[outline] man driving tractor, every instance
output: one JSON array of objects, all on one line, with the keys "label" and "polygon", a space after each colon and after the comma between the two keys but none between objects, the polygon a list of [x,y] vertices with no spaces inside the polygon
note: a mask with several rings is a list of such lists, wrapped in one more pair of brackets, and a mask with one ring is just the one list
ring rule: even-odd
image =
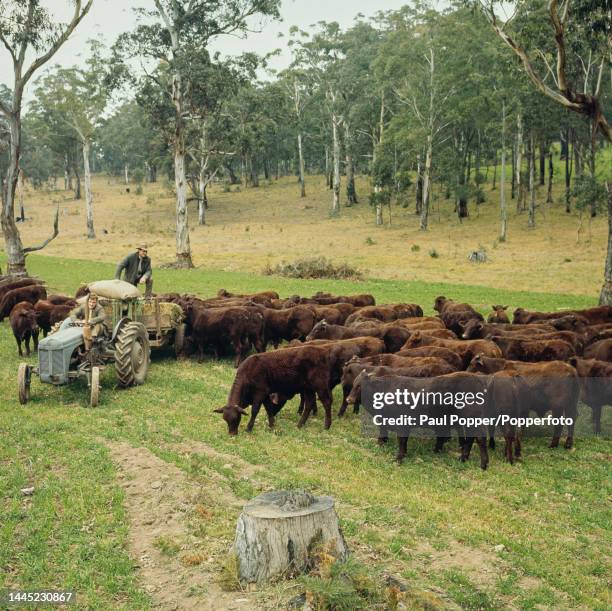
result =
[{"label": "man driving tractor", "polygon": [[140,244],[135,252],[128,255],[118,264],[115,276],[116,279],[121,279],[121,273],[125,270],[124,280],[135,286],[139,284],[145,283],[145,298],[150,299],[152,295],[152,275],[151,260],[148,256],[147,244]]},{"label": "man driving tractor", "polygon": [[94,338],[102,337],[110,335],[110,322],[107,314],[103,306],[99,304],[98,297],[95,293],[90,293],[86,302],[76,308],[70,312],[70,319],[75,323],[83,327],[83,337],[86,351],[90,351]]}]

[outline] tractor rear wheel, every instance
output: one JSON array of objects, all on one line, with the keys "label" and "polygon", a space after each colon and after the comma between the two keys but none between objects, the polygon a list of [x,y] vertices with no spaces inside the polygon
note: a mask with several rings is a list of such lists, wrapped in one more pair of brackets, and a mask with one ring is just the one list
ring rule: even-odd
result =
[{"label": "tractor rear wheel", "polygon": [[140,322],[128,322],[122,326],[117,335],[115,342],[115,367],[118,379],[119,385],[125,387],[144,384],[150,363],[150,349],[147,329]]},{"label": "tractor rear wheel", "polygon": [[20,363],[17,376],[18,386],[19,401],[21,405],[25,405],[29,401],[30,395],[31,371],[31,366],[26,363]]},{"label": "tractor rear wheel", "polygon": [[100,371],[98,367],[94,367],[91,369],[90,384],[90,407],[97,407],[99,403],[100,387]]}]

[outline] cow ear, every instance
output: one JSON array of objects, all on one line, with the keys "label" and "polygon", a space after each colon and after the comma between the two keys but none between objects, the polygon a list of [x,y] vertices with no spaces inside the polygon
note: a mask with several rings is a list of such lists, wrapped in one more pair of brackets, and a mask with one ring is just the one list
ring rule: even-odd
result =
[{"label": "cow ear", "polygon": [[242,414],[244,415],[248,415],[248,411],[245,409],[241,407],[238,407],[238,411]]},{"label": "cow ear", "polygon": [[503,306],[502,307],[503,310],[507,310],[509,306],[507,305]]},{"label": "cow ear", "polygon": [[217,408],[212,411],[215,413],[222,413],[220,414],[224,413],[224,408]]}]

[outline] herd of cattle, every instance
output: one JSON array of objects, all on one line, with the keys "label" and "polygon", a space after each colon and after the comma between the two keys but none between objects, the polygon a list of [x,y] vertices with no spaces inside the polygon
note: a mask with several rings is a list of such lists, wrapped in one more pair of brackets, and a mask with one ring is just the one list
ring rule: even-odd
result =
[{"label": "herd of cattle", "polygon": [[[487,320],[470,305],[439,296],[433,304],[438,316],[424,316],[420,305],[407,303],[376,305],[373,295],[337,296],[322,292],[308,298],[297,296],[281,299],[274,290],[246,295],[233,294],[221,289],[216,297],[207,299],[174,293],[157,296],[160,300],[178,304],[184,313],[187,325],[185,356],[196,355],[202,361],[205,352],[234,356],[237,371],[226,405],[214,411],[222,414],[231,435],[237,435],[241,418],[252,407],[246,431],[251,431],[262,404],[271,428],[280,409],[294,396],[301,396],[298,427],[303,427],[311,413],[316,413],[318,397],[324,409],[324,426],[328,430],[332,423],[332,390],[341,384],[342,400],[337,416],[342,417],[350,404],[359,410],[363,378],[426,378],[433,386],[474,379],[487,373],[488,379],[505,378],[515,382],[510,406],[519,416],[534,411],[540,416],[550,411],[554,416],[576,417],[579,398],[592,409],[594,432],[600,433],[602,407],[612,403],[612,340],[612,306],[553,312],[535,312],[517,308],[510,323],[504,306],[494,306]],[[38,279],[0,280],[0,321],[8,316],[21,356],[23,340],[29,355],[29,338],[36,340],[39,330],[47,334],[54,324],[64,319],[77,301],[61,295],[48,295]],[[520,430],[509,426],[501,430],[506,441],[505,456],[510,462],[521,453]],[[467,460],[474,440],[479,446],[483,469],[489,462],[485,436],[461,438],[461,460]],[[400,437],[397,459],[401,461],[406,453],[407,437]],[[555,425],[550,447],[558,446],[563,427]],[[568,426],[565,448],[573,447],[574,425]],[[574,391],[559,392],[559,381],[569,382]],[[440,450],[447,437],[438,435],[436,450]],[[387,441],[387,431],[381,431],[379,442]],[[489,447],[494,447],[494,431],[490,431]]]}]

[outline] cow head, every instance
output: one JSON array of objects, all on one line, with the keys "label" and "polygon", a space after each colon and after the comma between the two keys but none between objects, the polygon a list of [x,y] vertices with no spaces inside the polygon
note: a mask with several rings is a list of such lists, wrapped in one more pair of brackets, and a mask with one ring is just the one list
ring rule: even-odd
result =
[{"label": "cow head", "polygon": [[354,405],[361,396],[361,389],[362,383],[364,376],[368,375],[366,369],[363,369],[355,379],[350,393],[347,399],[347,404]]},{"label": "cow head", "polygon": [[424,337],[421,331],[417,330],[412,332],[410,336],[406,341],[403,347],[405,349],[422,346],[423,344]]},{"label": "cow head", "polygon": [[225,289],[222,288],[221,290],[220,288],[217,294],[218,297],[228,297],[230,296],[229,292]]},{"label": "cow head", "polygon": [[469,339],[482,337],[482,333],[484,326],[482,322],[476,319],[471,319],[466,322],[460,324],[463,329],[463,333],[461,335],[462,339]]},{"label": "cow head", "polygon": [[440,312],[443,310],[444,306],[448,300],[445,296],[439,296],[435,299],[434,306],[434,310]]},{"label": "cow head", "polygon": [[223,418],[226,422],[228,426],[228,432],[230,436],[237,436],[242,415],[248,415],[247,410],[237,405],[224,405],[226,406],[214,410],[215,413],[219,413],[223,415]]},{"label": "cow head", "polygon": [[20,316],[26,320],[29,328],[32,332],[37,333],[39,330],[38,322],[38,318],[40,313],[33,309],[28,309],[20,312]]},{"label": "cow head", "polygon": [[513,315],[513,324],[523,324],[526,318],[525,313],[526,315],[526,311],[522,308],[519,307],[514,310]]},{"label": "cow head", "polygon": [[309,341],[320,338],[325,336],[325,332],[328,325],[327,320],[323,319],[317,323],[316,323],[306,338],[306,341]]},{"label": "cow head", "polygon": [[485,372],[484,354],[480,353],[474,356],[469,365],[466,371],[469,372]]}]

